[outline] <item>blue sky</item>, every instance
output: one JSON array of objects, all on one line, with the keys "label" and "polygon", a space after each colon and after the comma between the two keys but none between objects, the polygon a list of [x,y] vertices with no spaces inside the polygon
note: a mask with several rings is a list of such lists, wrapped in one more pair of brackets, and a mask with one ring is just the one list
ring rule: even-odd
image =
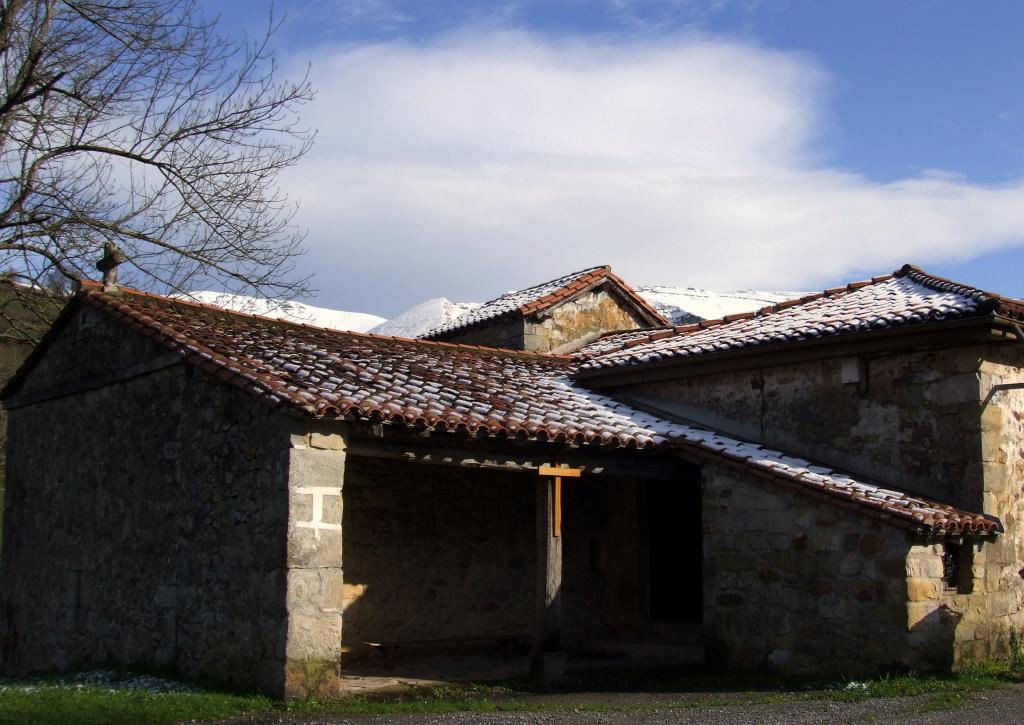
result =
[{"label": "blue sky", "polygon": [[[284,184],[301,205],[297,221],[310,231],[305,269],[316,272],[317,304],[389,315],[429,297],[478,300],[592,263],[610,263],[630,281],[727,288],[814,289],[895,268],[902,260],[1006,294],[1024,297],[1024,8],[1017,2],[766,0],[609,0],[602,2],[394,2],[387,0],[293,0],[275,5],[288,16],[275,40],[286,69],[310,64],[320,96],[305,116],[320,132],[318,145]],[[270,3],[208,0],[231,31],[259,26]]]}]

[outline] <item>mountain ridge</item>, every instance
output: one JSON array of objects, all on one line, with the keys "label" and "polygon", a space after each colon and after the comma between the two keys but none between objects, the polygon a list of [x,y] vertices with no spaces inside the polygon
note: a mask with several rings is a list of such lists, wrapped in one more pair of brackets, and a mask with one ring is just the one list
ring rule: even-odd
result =
[{"label": "mountain ridge", "polygon": [[[420,303],[389,319],[367,313],[345,311],[313,306],[300,302],[262,299],[212,291],[200,291],[186,296],[198,301],[238,311],[285,319],[328,328],[400,337],[415,338],[452,321],[481,304],[474,302],[453,302],[444,297],[433,298]],[[745,290],[720,292],[706,289],[663,285],[641,285],[634,287],[638,294],[676,325],[756,310],[768,305],[802,297],[807,292]]]}]

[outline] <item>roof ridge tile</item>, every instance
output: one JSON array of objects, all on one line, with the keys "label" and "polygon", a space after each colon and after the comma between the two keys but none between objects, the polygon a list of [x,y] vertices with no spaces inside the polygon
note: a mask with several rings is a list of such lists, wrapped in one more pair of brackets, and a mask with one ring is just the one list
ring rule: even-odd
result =
[{"label": "roof ridge tile", "polygon": [[119,296],[124,294],[157,300],[163,300],[224,314],[232,315],[295,328],[302,328],[331,335],[343,335],[393,341],[418,345],[448,346],[483,352],[567,361],[574,360],[573,356],[568,354],[523,350],[465,343],[456,343],[418,338],[413,338],[323,327],[313,324],[230,309],[188,298],[171,297],[136,289],[121,287],[112,292],[102,291],[102,286],[91,280],[84,280],[89,288],[83,291],[84,296],[99,295]]}]

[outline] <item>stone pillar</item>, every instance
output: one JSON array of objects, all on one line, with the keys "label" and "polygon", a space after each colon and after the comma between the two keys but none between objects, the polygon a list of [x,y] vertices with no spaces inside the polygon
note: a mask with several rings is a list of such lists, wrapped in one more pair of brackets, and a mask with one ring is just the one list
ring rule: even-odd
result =
[{"label": "stone pillar", "polygon": [[284,697],[312,695],[327,696],[338,694],[342,629],[342,494],[347,442],[340,427],[293,435],[289,455],[289,504],[286,583],[287,635],[285,650]]},{"label": "stone pillar", "polygon": [[536,524],[537,558],[536,611],[536,637],[531,667],[532,676],[541,683],[550,682],[564,676],[564,653],[562,648],[561,595],[562,577],[562,537],[555,535],[555,481],[546,475],[537,481]]}]

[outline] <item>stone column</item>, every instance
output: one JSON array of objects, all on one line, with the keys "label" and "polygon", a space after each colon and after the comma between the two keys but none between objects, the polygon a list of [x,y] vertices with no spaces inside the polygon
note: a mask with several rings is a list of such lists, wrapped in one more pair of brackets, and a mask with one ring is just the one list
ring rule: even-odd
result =
[{"label": "stone column", "polygon": [[289,504],[286,584],[287,628],[284,697],[313,695],[326,696],[337,694],[340,669],[342,626],[342,495],[346,453],[346,439],[340,427],[292,435],[289,457]]}]

